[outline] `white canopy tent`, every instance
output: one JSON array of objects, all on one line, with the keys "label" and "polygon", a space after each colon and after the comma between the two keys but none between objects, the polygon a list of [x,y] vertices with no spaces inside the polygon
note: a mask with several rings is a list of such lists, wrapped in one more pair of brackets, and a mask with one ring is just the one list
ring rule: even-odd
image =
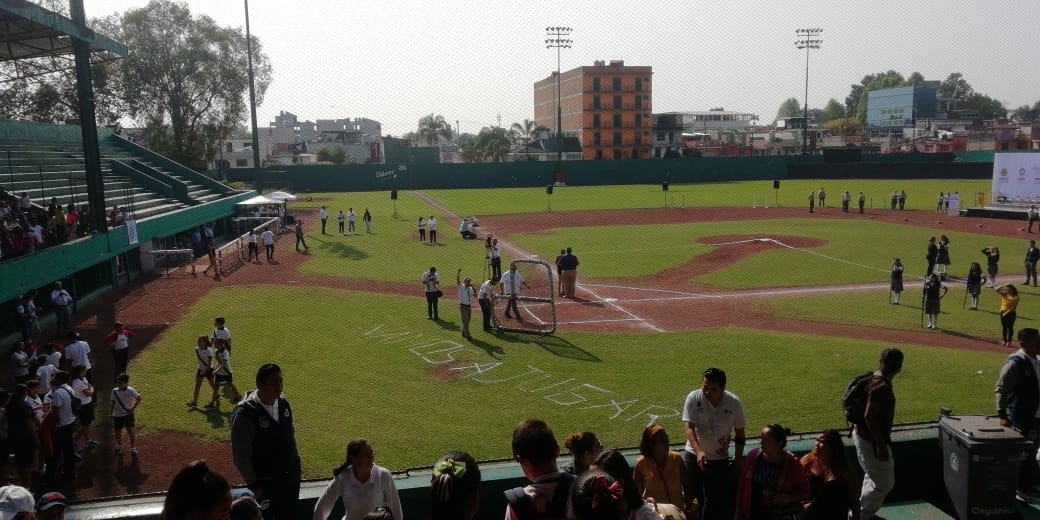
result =
[{"label": "white canopy tent", "polygon": [[282,205],[284,200],[272,198],[264,195],[259,195],[257,196],[238,203],[235,205],[242,206],[249,206],[272,205]]},{"label": "white canopy tent", "polygon": [[274,191],[267,194],[267,197],[281,201],[292,201],[297,199],[297,197],[290,193],[282,191]]}]

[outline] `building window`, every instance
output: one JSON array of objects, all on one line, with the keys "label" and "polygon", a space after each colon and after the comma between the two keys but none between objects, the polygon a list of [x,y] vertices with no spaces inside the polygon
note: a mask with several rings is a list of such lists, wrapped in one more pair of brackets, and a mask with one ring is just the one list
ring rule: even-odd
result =
[{"label": "building window", "polygon": [[601,115],[599,114],[594,114],[593,117],[593,123],[592,123],[594,128],[597,128],[601,127]]},{"label": "building window", "polygon": [[635,117],[635,125],[638,129],[639,128],[643,126],[643,114],[636,114]]},{"label": "building window", "polygon": [[665,132],[661,131],[658,131],[657,134],[657,141],[664,141],[665,139]]},{"label": "building window", "polygon": [[233,152],[233,143],[229,142],[227,143],[226,144],[226,152],[230,153]]},{"label": "building window", "polygon": [[618,146],[622,145],[622,133],[620,132],[613,132],[613,145]]},{"label": "building window", "polygon": [[623,154],[622,150],[618,149],[614,149],[613,152],[613,159],[616,160],[620,160],[623,158]]},{"label": "building window", "polygon": [[615,91],[621,91],[622,89],[622,82],[621,78],[617,77],[613,78],[612,79],[612,89]]},{"label": "building window", "polygon": [[622,118],[621,114],[614,114],[613,117],[613,127],[616,128],[620,128],[622,125]]},{"label": "building window", "polygon": [[603,158],[603,151],[600,149],[596,149],[598,150],[595,150],[594,158],[597,160],[602,160]]},{"label": "building window", "polygon": [[597,77],[598,78],[593,78],[592,89],[593,91],[597,92],[601,90],[601,79]]},{"label": "building window", "polygon": [[618,95],[614,95],[616,96],[613,96],[613,108],[616,109],[621,109],[622,107],[622,96]]},{"label": "building window", "polygon": [[635,103],[634,108],[638,109],[642,109],[642,96],[636,96],[634,102],[635,100]]},{"label": "building window", "polygon": [[633,134],[633,144],[636,145],[641,145],[642,143],[642,132],[640,131],[635,131]]},{"label": "building window", "polygon": [[248,167],[249,163],[248,159],[236,159],[236,167]]},{"label": "building window", "polygon": [[637,92],[641,92],[642,90],[643,82],[643,78],[639,77],[638,77],[636,78],[635,79],[635,91]]},{"label": "building window", "polygon": [[600,109],[601,107],[600,96],[593,96],[593,109]]},{"label": "building window", "polygon": [[601,144],[601,133],[597,132],[593,134],[593,146],[600,146]]}]

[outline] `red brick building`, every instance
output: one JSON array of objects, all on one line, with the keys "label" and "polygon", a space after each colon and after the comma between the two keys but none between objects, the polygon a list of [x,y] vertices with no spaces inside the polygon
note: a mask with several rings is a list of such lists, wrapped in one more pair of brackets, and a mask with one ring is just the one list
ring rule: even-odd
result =
[{"label": "red brick building", "polygon": [[[651,158],[652,66],[625,66],[622,60],[608,62],[598,61],[592,66],[585,66],[562,72],[560,79],[560,105],[562,109],[562,133],[576,136],[581,140],[584,160],[647,159]],[[534,84],[534,116],[537,125],[556,131],[556,79],[554,74]]]}]

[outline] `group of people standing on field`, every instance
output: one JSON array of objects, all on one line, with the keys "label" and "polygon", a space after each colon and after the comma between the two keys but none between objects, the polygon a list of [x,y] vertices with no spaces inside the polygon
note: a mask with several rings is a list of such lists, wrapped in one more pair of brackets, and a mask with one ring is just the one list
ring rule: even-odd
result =
[{"label": "group of people standing on field", "polygon": [[[997,284],[1001,254],[999,248],[991,245],[981,250],[986,259],[986,269],[984,273],[980,262],[972,262],[964,279],[966,292],[965,301],[970,297],[971,304],[967,309],[978,311],[983,287],[994,289],[1001,299],[999,314],[1002,332],[1001,341],[1003,347],[1012,347],[1019,296],[1018,288],[1013,284]],[[926,329],[938,329],[938,317],[941,311],[941,301],[948,291],[948,287],[943,283],[947,278],[948,266],[952,263],[950,257],[950,239],[942,234],[938,242],[934,236],[929,238],[926,253],[927,266],[925,279],[922,289],[922,310],[927,319]],[[899,258],[893,258],[890,274],[890,303],[899,305],[904,286],[904,266]],[[1040,260],[1040,250],[1034,240],[1030,240],[1024,258],[1026,277],[1023,284],[1037,286],[1037,264]]]}]

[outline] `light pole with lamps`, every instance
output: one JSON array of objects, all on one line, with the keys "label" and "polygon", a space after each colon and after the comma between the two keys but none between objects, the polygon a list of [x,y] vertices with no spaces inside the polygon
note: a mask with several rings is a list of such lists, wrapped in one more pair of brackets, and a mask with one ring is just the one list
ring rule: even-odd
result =
[{"label": "light pole with lamps", "polygon": [[555,80],[556,94],[556,128],[558,151],[558,162],[562,162],[563,152],[562,121],[561,94],[561,49],[566,48],[570,48],[574,40],[563,38],[569,36],[572,30],[570,27],[546,27],[546,34],[551,38],[545,39],[546,49],[556,48],[557,52],[557,67]]},{"label": "light pole with lamps", "polygon": [[263,189],[262,182],[259,144],[257,123],[256,106],[256,99],[254,75],[252,56],[252,46],[250,30],[248,0],[244,0],[246,28],[246,34],[249,88],[251,121],[253,158],[255,177],[255,188],[258,193],[262,193]]},{"label": "light pole with lamps", "polygon": [[805,155],[808,151],[808,107],[807,103],[809,76],[809,51],[812,49],[820,49],[823,40],[818,38],[823,30],[819,28],[796,29],[796,36],[798,39],[795,43],[797,48],[806,50],[805,94],[803,133],[802,154]]}]

